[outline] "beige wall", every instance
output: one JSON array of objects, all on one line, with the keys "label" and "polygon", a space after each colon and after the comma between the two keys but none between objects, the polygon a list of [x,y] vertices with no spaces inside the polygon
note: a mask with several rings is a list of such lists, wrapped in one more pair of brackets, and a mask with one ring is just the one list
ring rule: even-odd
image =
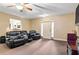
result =
[{"label": "beige wall", "polygon": [[23,30],[27,30],[28,31],[32,29],[37,30],[35,31],[41,32],[40,29],[41,29],[40,24],[41,26],[40,22],[44,21],[48,21],[53,20],[55,23],[55,28],[54,31],[55,29],[54,34],[56,35],[54,35],[57,40],[58,37],[58,40],[66,40],[67,38],[67,33],[69,32],[73,32],[71,31],[75,29],[75,18],[74,13],[68,14],[57,16],[50,16],[43,18],[39,18],[31,20],[24,19],[19,17],[7,14],[3,13],[0,13],[0,35],[4,35],[6,32],[6,30],[9,25],[9,19],[11,18],[18,19],[22,21]]},{"label": "beige wall", "polygon": [[9,16],[3,13],[0,13],[0,35],[4,35],[4,33],[5,33],[7,28],[9,25]]},{"label": "beige wall", "polygon": [[22,26],[23,30],[30,30],[30,20],[24,19],[20,17],[15,16],[4,13],[0,12],[0,35],[4,35],[6,32],[9,25],[9,20],[10,18],[17,19],[21,20],[22,22]]},{"label": "beige wall", "polygon": [[71,31],[75,30],[75,17],[74,13],[70,13],[72,14],[68,14],[57,16],[49,16],[44,18],[32,20],[32,25],[33,29],[35,29],[40,32],[40,21],[48,21],[53,20],[55,23],[55,28],[54,31],[55,29],[54,33],[54,37],[58,40],[62,40],[66,41],[67,37],[67,33],[69,32],[73,32]]},{"label": "beige wall", "polygon": [[53,17],[53,19],[55,22],[55,38],[59,38],[59,40],[67,40],[67,33],[69,32],[73,32],[71,31],[75,30],[75,16],[72,12],[72,14],[64,14],[66,15],[57,16]]},{"label": "beige wall", "polygon": [[40,33],[41,32],[40,29],[41,29],[40,26],[40,19],[34,19],[32,20],[31,21],[31,29],[34,30],[38,31]]},{"label": "beige wall", "polygon": [[31,20],[29,20],[23,19],[22,22],[23,30],[27,30],[27,31],[31,30]]}]

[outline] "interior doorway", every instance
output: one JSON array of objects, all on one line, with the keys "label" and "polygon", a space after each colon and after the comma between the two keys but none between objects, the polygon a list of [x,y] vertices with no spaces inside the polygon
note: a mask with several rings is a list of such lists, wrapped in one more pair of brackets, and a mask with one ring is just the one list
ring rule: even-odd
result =
[{"label": "interior doorway", "polygon": [[50,39],[54,37],[54,22],[52,21],[44,21],[46,22],[41,22],[41,34],[43,38],[47,38]]}]

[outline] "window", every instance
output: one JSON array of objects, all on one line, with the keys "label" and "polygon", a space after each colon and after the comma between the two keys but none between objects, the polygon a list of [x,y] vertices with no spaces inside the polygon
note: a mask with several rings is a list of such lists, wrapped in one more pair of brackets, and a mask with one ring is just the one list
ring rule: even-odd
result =
[{"label": "window", "polygon": [[10,19],[10,23],[9,28],[12,30],[17,29],[21,30],[22,29],[21,20],[14,19]]},{"label": "window", "polygon": [[43,23],[41,23],[41,36],[43,36]]},{"label": "window", "polygon": [[52,20],[52,22],[51,25],[52,23],[51,28],[51,36],[54,37],[54,22]]}]

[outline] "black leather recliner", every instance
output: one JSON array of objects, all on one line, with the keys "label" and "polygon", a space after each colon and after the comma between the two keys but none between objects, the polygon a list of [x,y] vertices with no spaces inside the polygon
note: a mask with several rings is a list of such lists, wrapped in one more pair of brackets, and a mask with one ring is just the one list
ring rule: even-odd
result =
[{"label": "black leather recliner", "polygon": [[[21,31],[21,34],[25,36],[26,38],[25,34],[26,35],[28,36],[28,35],[27,31]],[[27,43],[32,41],[33,39],[28,38],[26,41]]]},{"label": "black leather recliner", "polygon": [[31,39],[36,40],[40,39],[41,37],[40,33],[38,33],[34,30],[30,30],[29,33],[28,37]]},{"label": "black leather recliner", "polygon": [[0,43],[5,43],[6,39],[5,36],[1,36],[0,39]]},{"label": "black leather recliner", "polygon": [[9,48],[14,48],[18,46],[20,46],[26,43],[28,39],[28,37],[25,33],[24,35],[24,32],[18,31],[10,31],[12,32],[7,32],[6,35],[6,43]]}]

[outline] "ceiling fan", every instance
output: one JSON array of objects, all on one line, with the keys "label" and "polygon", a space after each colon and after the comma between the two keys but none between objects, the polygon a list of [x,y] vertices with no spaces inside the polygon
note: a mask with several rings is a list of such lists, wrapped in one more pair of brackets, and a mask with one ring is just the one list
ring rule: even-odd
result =
[{"label": "ceiling fan", "polygon": [[27,12],[32,11],[32,5],[28,3],[14,3],[7,6],[8,7],[16,7],[20,12],[27,11]]}]

